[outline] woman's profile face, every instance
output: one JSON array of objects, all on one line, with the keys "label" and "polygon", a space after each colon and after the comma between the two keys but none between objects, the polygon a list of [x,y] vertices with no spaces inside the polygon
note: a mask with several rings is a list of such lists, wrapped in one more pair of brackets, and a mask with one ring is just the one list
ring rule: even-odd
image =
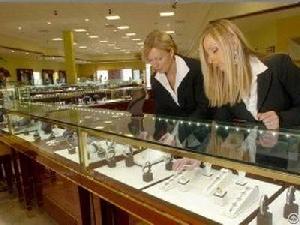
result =
[{"label": "woman's profile face", "polygon": [[170,52],[156,48],[152,48],[149,53],[147,59],[153,68],[155,72],[166,73],[168,72],[172,63],[173,54],[172,51]]},{"label": "woman's profile face", "polygon": [[224,54],[218,43],[213,39],[211,35],[207,35],[204,39],[203,42],[203,46],[205,51],[207,55],[207,63],[214,65],[216,67],[217,67],[222,71],[224,71],[225,66],[224,65]]}]

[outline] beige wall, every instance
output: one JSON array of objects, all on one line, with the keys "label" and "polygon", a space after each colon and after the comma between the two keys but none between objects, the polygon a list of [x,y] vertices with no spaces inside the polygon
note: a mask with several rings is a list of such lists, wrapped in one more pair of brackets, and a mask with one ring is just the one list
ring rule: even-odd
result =
[{"label": "beige wall", "polygon": [[30,59],[20,58],[5,56],[1,56],[2,60],[0,60],[0,67],[3,67],[9,70],[11,77],[10,75],[9,81],[15,81],[17,80],[16,75],[16,69],[18,68],[33,69],[33,71],[41,72],[43,68],[44,69],[52,69],[56,71],[61,70],[65,70],[65,67],[63,62],[55,62],[40,60]]},{"label": "beige wall", "polygon": [[82,64],[78,66],[78,77],[89,77],[96,73],[97,70],[102,70],[119,69],[123,69],[128,68],[144,70],[145,68],[145,64],[143,61],[139,60],[138,61],[122,62],[116,62],[102,63]]}]

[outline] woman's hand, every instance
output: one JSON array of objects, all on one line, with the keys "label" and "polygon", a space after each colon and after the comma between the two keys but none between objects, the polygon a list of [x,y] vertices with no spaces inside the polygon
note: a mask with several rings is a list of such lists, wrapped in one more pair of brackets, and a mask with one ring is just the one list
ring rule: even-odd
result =
[{"label": "woman's hand", "polygon": [[257,116],[258,120],[262,121],[268,130],[269,129],[279,129],[279,117],[275,111],[267,111],[269,112],[262,113],[258,113]]},{"label": "woman's hand", "polygon": [[173,165],[172,169],[176,171],[181,171],[186,168],[188,168],[188,170],[191,170],[195,168],[200,166],[200,161],[193,159],[187,158],[183,158],[181,159],[177,159],[173,164]]}]

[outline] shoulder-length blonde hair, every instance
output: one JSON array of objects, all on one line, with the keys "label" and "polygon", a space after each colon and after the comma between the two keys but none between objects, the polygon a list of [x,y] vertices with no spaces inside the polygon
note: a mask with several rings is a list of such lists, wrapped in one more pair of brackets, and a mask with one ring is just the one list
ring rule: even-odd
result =
[{"label": "shoulder-length blonde hair", "polygon": [[[199,48],[202,71],[204,76],[204,86],[205,92],[209,100],[209,104],[214,107],[219,107],[228,104],[233,105],[236,103],[241,101],[243,97],[249,97],[252,79],[251,70],[249,60],[249,56],[256,53],[251,49],[238,27],[228,20],[219,20],[209,24],[201,35],[200,42],[200,50]],[[212,64],[208,62],[208,56],[204,48],[204,39],[209,35],[217,42],[219,49],[221,49],[224,55],[224,71],[221,71]]]},{"label": "shoulder-length blonde hair", "polygon": [[147,59],[148,55],[152,48],[155,48],[169,52],[172,50],[173,50],[175,55],[177,52],[177,46],[172,37],[172,36],[164,32],[162,32],[158,30],[154,30],[148,34],[144,41],[144,49],[143,56],[146,61],[147,61]]}]

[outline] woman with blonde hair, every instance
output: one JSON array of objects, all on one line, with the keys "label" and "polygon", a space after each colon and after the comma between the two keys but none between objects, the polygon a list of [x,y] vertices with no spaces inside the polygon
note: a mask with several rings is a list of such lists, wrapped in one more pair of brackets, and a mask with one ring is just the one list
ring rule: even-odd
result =
[{"label": "woman with blonde hair", "polygon": [[155,114],[161,115],[183,117],[204,118],[208,115],[207,110],[208,102],[205,96],[203,88],[203,79],[200,62],[197,60],[180,56],[177,53],[177,47],[173,39],[169,34],[156,30],[154,30],[146,36],[144,43],[144,57],[147,62],[151,64],[154,74],[151,81],[155,105]]},{"label": "woman with blonde hair", "polygon": [[250,47],[238,27],[228,20],[219,20],[209,24],[204,31],[200,40],[200,57],[202,70],[204,77],[204,89],[209,101],[209,105],[217,108],[215,116],[215,120],[223,120],[230,121],[234,120],[251,122],[262,121],[266,128],[271,129],[277,129],[280,127],[288,127],[300,125],[300,70],[292,61],[288,55],[280,54],[276,54],[263,61]]}]

